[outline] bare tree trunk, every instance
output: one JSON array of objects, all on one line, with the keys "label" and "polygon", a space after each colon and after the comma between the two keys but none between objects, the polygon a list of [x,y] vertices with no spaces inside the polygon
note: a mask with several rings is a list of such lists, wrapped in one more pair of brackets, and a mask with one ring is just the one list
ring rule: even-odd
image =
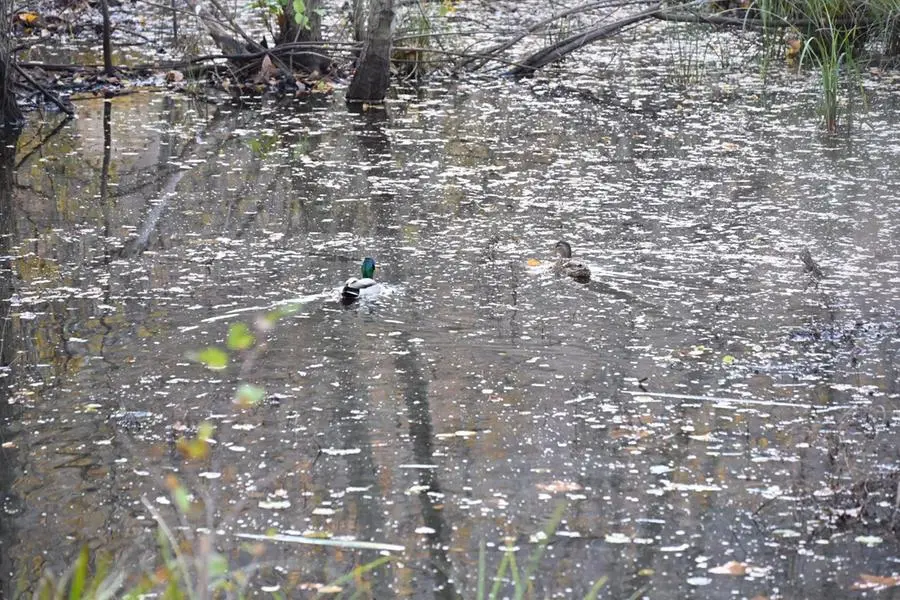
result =
[{"label": "bare tree trunk", "polygon": [[347,102],[383,102],[388,90],[390,81],[391,27],[394,15],[393,0],[370,0],[369,25],[367,38],[355,73],[347,93]]},{"label": "bare tree trunk", "polygon": [[102,39],[102,43],[104,67],[104,74],[109,77],[114,76],[114,67],[112,61],[111,38],[111,25],[109,11],[108,0],[100,0],[100,4],[103,24]]},{"label": "bare tree trunk", "polygon": [[364,42],[365,30],[365,0],[352,0],[351,7],[352,12],[351,17],[351,21],[353,29],[354,41],[360,43]]},{"label": "bare tree trunk", "polygon": [[2,22],[0,26],[0,125],[4,128],[20,128],[24,122],[24,118],[18,105],[13,87],[13,77],[15,70],[13,60],[9,48],[9,29],[12,22],[11,14],[12,0],[0,0],[0,18]]}]

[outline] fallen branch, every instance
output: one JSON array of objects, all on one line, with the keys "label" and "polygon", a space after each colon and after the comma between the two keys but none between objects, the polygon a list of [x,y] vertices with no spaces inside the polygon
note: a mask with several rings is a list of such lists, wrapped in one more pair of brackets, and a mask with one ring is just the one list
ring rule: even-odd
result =
[{"label": "fallen branch", "polygon": [[626,27],[654,17],[662,10],[661,5],[657,4],[650,8],[607,25],[602,26],[589,31],[568,37],[528,57],[518,66],[510,71],[510,75],[517,78],[532,74],[539,68],[560,60],[571,53],[598,40],[611,36]]},{"label": "fallen branch", "polygon": [[[824,22],[805,18],[799,19],[791,19],[779,16],[765,20],[758,17],[751,17],[750,12],[745,9],[741,9],[744,14],[729,15],[725,13],[737,11],[732,10],[719,13],[706,15],[699,13],[680,10],[662,10],[653,16],[657,19],[665,21],[730,26],[735,26],[744,29],[764,30],[774,28],[791,28],[799,30],[822,27]],[[834,18],[828,22],[828,27],[865,27],[869,25],[869,21],[850,16]]]},{"label": "fallen branch", "polygon": [[78,65],[50,63],[27,61],[21,61],[16,64],[23,68],[38,68],[47,71],[81,72],[84,72],[93,69],[102,69],[103,65],[96,64]]},{"label": "fallen branch", "polygon": [[[646,4],[653,0],[603,0],[577,6],[555,14],[533,25],[514,37],[483,52],[484,60],[470,69],[480,69],[496,55],[510,48],[526,37],[544,28],[555,21],[570,16],[602,8],[619,8],[630,5],[639,4]],[[467,68],[477,57],[474,57],[460,64],[460,68]]]},{"label": "fallen branch", "polygon": [[74,110],[71,106],[64,102],[58,97],[35,80],[17,64],[13,64],[15,70],[31,85],[40,92],[45,98],[49,100],[69,116],[74,116]]}]

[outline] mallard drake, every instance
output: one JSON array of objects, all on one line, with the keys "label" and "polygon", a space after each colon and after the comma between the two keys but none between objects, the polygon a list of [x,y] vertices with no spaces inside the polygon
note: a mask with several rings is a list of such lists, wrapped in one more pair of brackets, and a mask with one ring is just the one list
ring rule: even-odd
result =
[{"label": "mallard drake", "polygon": [[558,257],[556,263],[553,268],[555,274],[568,276],[579,282],[584,283],[589,281],[591,274],[589,268],[581,263],[577,262],[571,260],[572,254],[571,247],[569,243],[565,241],[558,241],[555,247],[555,251]]},{"label": "mallard drake", "polygon": [[380,284],[374,280],[374,274],[376,266],[374,259],[370,257],[366,257],[363,261],[361,267],[362,278],[352,277],[345,282],[341,292],[341,301],[345,304],[350,304],[362,297],[372,297],[377,296],[380,292]]}]

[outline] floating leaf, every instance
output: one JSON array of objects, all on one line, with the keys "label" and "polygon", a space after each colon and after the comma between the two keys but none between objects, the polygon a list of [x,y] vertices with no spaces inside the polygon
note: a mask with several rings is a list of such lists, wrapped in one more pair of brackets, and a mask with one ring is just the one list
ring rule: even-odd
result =
[{"label": "floating leaf", "polygon": [[722,359],[722,363],[727,366],[728,366],[732,365],[735,361],[735,357],[731,355],[724,355]]},{"label": "floating leaf", "polygon": [[541,261],[537,259],[533,258],[529,258],[527,261],[527,265],[530,267],[536,267],[541,265]]},{"label": "floating leaf", "polygon": [[226,343],[227,347],[231,350],[245,350],[251,347],[255,343],[255,338],[246,324],[242,323],[234,323],[229,328]]},{"label": "floating leaf", "polygon": [[747,574],[747,564],[736,561],[731,561],[719,566],[710,568],[708,569],[709,573],[736,576],[743,576]]},{"label": "floating leaf", "polygon": [[900,585],[900,577],[896,576],[880,576],[868,574],[861,574],[858,581],[854,583],[851,589],[856,590],[881,590]]},{"label": "floating leaf", "polygon": [[868,546],[874,546],[882,543],[884,539],[879,536],[860,535],[855,538],[855,541],[864,544]]},{"label": "floating leaf", "polygon": [[581,485],[573,481],[565,481],[559,480],[544,484],[543,482],[536,485],[538,490],[550,493],[570,492],[579,491],[583,489]]},{"label": "floating leaf", "polygon": [[29,26],[34,25],[38,21],[39,15],[35,13],[31,12],[23,12],[16,15],[17,19],[24,24]]}]

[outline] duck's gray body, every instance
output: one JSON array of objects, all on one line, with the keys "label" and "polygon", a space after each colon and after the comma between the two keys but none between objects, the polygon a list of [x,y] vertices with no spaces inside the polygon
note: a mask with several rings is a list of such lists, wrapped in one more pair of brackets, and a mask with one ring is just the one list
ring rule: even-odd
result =
[{"label": "duck's gray body", "polygon": [[363,260],[361,270],[362,278],[351,278],[346,281],[341,292],[341,301],[345,304],[351,304],[363,297],[376,297],[380,292],[381,288],[379,283],[374,280],[375,263],[374,259],[368,257]]},{"label": "duck's gray body", "polygon": [[345,283],[341,291],[342,301],[349,303],[355,302],[362,296],[367,296],[374,295],[380,286],[377,281],[371,278],[350,278]]}]

